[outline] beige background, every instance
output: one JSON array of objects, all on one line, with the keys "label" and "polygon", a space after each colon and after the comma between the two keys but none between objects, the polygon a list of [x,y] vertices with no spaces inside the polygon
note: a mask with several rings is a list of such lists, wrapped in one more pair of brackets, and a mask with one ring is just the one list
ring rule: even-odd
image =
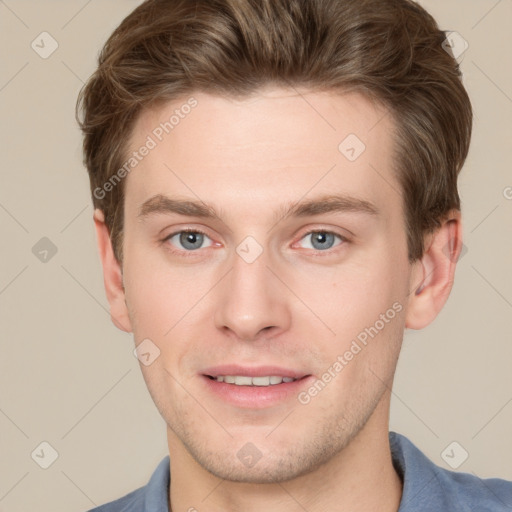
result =
[{"label": "beige background", "polygon": [[[143,484],[166,452],[165,426],[147,392],[133,351],[132,337],[117,330],[110,321],[95,244],[87,174],[81,163],[81,137],[73,116],[77,92],[95,67],[96,54],[112,30],[139,2],[134,0],[50,1],[0,0],[0,33],[3,62],[0,69],[1,151],[0,225],[2,241],[0,283],[1,354],[0,361],[0,511],[82,511],[120,496]],[[397,374],[391,413],[391,429],[408,435],[437,465],[449,467],[440,455],[451,442],[458,441],[454,454],[458,458],[465,449],[470,457],[457,469],[485,477],[498,476],[512,480],[512,271],[512,199],[512,183],[510,143],[512,139],[511,0],[425,0],[421,3],[437,18],[442,28],[459,32],[470,46],[461,59],[465,82],[474,103],[475,121],[472,149],[460,181],[467,252],[459,262],[455,287],[445,309],[430,328],[407,334]],[[30,45],[42,31],[48,31],[60,46],[51,56],[43,60]],[[49,469],[42,469],[30,456],[46,440],[59,454]],[[58,252],[44,264],[31,251],[42,237],[50,238]]]}]

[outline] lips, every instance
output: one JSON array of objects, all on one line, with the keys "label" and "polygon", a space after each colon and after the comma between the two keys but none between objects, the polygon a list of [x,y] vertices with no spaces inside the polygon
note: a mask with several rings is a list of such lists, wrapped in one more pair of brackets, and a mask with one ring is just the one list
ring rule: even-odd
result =
[{"label": "lips", "polygon": [[201,371],[200,375],[207,391],[214,399],[239,408],[258,410],[275,406],[295,400],[301,389],[310,384],[315,379],[312,375],[298,369],[294,369],[277,366],[246,366],[231,364],[207,368]]},{"label": "lips", "polygon": [[[201,373],[206,376],[218,381],[237,385],[273,385],[290,382],[294,380],[298,380],[308,375],[308,374],[299,370],[275,366],[264,366],[252,367],[237,365],[223,365],[205,369]],[[267,384],[266,380],[270,381]]]},{"label": "lips", "polygon": [[260,376],[254,377],[243,375],[232,376],[232,375],[220,375],[216,377],[210,376],[210,378],[219,382],[224,382],[228,384],[233,384],[239,386],[262,386],[277,385],[283,383],[293,382],[295,379],[290,377],[276,376]]}]

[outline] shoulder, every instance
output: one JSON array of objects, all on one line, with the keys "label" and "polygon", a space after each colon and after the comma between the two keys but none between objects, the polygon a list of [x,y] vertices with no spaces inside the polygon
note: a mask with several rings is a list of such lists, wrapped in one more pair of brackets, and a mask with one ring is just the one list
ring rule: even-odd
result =
[{"label": "shoulder", "polygon": [[90,510],[89,512],[136,512],[144,511],[144,500],[146,489],[146,487],[143,487],[131,492],[123,497]]},{"label": "shoulder", "polygon": [[422,511],[426,512],[431,510],[456,512],[473,512],[477,510],[481,512],[510,512],[512,508],[512,482],[497,478],[483,479],[473,474],[446,470],[436,465],[431,461],[410,441],[402,435],[391,432],[389,436],[394,465],[404,482],[402,501],[399,512]]},{"label": "shoulder", "polygon": [[158,465],[148,482],[146,486],[137,489],[117,500],[105,504],[88,511],[89,512],[168,512],[168,492],[170,480],[170,459],[167,455]]}]

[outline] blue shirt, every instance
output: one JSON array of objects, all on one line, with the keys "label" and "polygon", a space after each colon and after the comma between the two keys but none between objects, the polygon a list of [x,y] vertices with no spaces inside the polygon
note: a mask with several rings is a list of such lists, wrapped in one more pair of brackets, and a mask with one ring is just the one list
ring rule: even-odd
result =
[{"label": "blue shirt", "polygon": [[[394,467],[403,480],[403,494],[398,512],[512,512],[512,482],[499,479],[481,479],[471,474],[449,471],[435,465],[414,445],[406,437],[390,431],[389,436]],[[168,494],[170,478],[169,455],[160,462],[146,486],[140,488],[120,499],[93,509],[88,512],[168,512]]]}]

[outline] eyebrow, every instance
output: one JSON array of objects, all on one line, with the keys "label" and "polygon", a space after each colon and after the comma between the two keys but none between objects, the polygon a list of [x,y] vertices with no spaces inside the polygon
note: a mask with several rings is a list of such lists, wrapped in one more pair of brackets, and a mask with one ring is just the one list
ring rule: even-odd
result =
[{"label": "eyebrow", "polygon": [[[351,196],[335,195],[327,195],[310,200],[293,203],[283,206],[277,216],[278,220],[289,216],[296,217],[313,216],[328,213],[347,212],[365,214],[372,216],[378,216],[380,212],[378,208],[369,201]],[[202,201],[188,200],[182,200],[158,194],[145,201],[141,206],[138,217],[142,219],[153,214],[174,214],[211,219],[221,219],[214,208]]]}]

